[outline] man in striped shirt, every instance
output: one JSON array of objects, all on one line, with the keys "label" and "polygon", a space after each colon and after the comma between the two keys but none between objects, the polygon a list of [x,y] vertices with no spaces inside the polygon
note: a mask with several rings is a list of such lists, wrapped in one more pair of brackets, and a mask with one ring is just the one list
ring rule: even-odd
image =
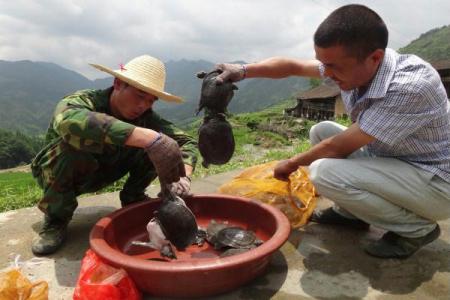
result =
[{"label": "man in striped shirt", "polygon": [[340,87],[343,100],[352,123],[348,128],[331,121],[320,122],[311,129],[310,137],[313,148],[279,163],[273,172],[276,178],[284,180],[300,166],[309,166],[312,181],[319,193],[335,203],[334,207],[312,213],[311,220],[320,223],[346,225],[361,229],[368,229],[370,224],[387,231],[379,240],[364,246],[364,250],[371,255],[384,258],[405,258],[439,237],[440,231],[437,221],[450,218],[450,105],[438,73],[426,62],[414,55],[401,55],[387,48],[388,31],[384,22],[373,10],[361,5],[348,5],[337,9],[324,20],[314,33],[316,60],[302,60],[276,57],[245,65],[227,64],[216,65],[223,72],[219,79],[235,81],[253,77],[280,78],[291,76],[305,76],[332,81]]}]

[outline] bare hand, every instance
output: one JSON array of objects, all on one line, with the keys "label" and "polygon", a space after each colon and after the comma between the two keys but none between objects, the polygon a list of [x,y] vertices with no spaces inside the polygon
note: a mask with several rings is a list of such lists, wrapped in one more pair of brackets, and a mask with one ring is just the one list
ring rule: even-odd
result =
[{"label": "bare hand", "polygon": [[288,181],[289,177],[290,174],[298,169],[298,167],[289,160],[282,160],[275,166],[274,173],[274,177],[279,180]]},{"label": "bare hand", "polygon": [[245,78],[245,73],[246,73],[244,65],[238,64],[233,64],[223,63],[215,65],[215,69],[222,71],[222,73],[215,78],[218,85],[228,81],[235,82],[242,80]]}]

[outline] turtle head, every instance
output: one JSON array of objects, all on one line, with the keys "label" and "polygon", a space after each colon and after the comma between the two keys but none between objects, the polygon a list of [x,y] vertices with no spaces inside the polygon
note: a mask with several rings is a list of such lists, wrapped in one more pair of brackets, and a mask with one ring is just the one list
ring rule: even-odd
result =
[{"label": "turtle head", "polygon": [[202,79],[206,76],[207,73],[204,71],[200,71],[202,72],[199,72],[196,74],[197,78]]},{"label": "turtle head", "polygon": [[171,259],[175,259],[177,258],[170,243],[167,239],[162,229],[160,224],[156,218],[152,218],[148,224],[146,228],[149,235],[149,241],[146,246],[148,246],[154,249],[159,251],[162,257],[166,257]]}]

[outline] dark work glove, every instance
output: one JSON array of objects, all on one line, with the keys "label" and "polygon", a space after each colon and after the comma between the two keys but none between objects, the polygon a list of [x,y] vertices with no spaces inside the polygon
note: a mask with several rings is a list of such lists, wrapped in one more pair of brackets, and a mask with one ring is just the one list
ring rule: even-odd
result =
[{"label": "dark work glove", "polygon": [[144,150],[147,152],[149,158],[152,162],[155,168],[159,178],[161,185],[179,181],[181,177],[185,177],[186,175],[183,161],[182,160],[182,154],[176,141],[166,135],[161,133],[159,137]]}]

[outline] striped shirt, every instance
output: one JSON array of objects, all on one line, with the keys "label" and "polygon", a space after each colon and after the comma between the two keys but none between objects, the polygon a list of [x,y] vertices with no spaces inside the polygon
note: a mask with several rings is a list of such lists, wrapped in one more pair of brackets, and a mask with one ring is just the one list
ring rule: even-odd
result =
[{"label": "striped shirt", "polygon": [[[376,74],[364,95],[358,97],[358,89],[340,92],[347,111],[353,122],[358,122],[361,130],[377,139],[367,145],[369,152],[376,156],[398,158],[436,175],[450,183],[450,104],[439,75],[436,70],[427,63],[415,55],[401,55],[391,49],[386,49],[384,58]],[[320,70],[323,76],[324,66],[320,65]]]}]

